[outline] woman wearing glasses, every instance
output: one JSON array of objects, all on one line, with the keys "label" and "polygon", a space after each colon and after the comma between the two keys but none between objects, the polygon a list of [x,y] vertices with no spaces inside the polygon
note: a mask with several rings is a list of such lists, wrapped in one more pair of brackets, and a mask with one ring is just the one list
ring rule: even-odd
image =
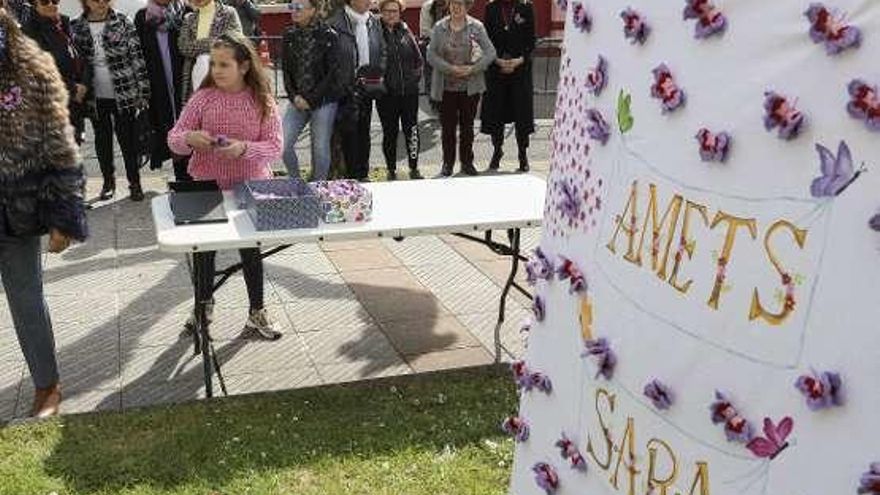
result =
[{"label": "woman wearing glasses", "polygon": [[88,104],[95,134],[95,148],[104,181],[99,199],[111,199],[115,193],[115,176],[113,152],[113,130],[121,148],[132,201],[142,201],[144,196],[140,181],[138,158],[138,142],[135,122],[137,113],[147,109],[150,96],[149,80],[138,36],[131,20],[111,8],[111,0],[81,0],[83,12],[72,24],[75,45],[85,61],[85,68]]},{"label": "woman wearing glasses", "polygon": [[331,140],[339,96],[337,61],[338,40],[335,31],[316,16],[317,10],[311,0],[295,0],[290,6],[294,23],[284,34],[282,47],[283,74],[285,87],[290,103],[284,115],[283,123],[285,148],[283,154],[283,161],[290,177],[300,177],[299,162],[295,148],[296,142],[306,123],[310,126],[312,167],[310,180],[324,180],[328,178],[331,160]]},{"label": "woman wearing glasses", "polygon": [[417,125],[419,86],[423,65],[418,43],[406,23],[402,21],[401,17],[404,6],[402,0],[383,0],[379,3],[387,52],[387,63],[384,75],[386,94],[377,100],[377,107],[383,130],[383,150],[386,163],[388,180],[395,180],[399,129],[402,125],[407,155],[410,179],[422,179],[418,168],[419,146],[419,135]]},{"label": "woman wearing glasses", "polygon": [[66,85],[69,95],[68,109],[71,123],[74,127],[77,144],[82,144],[84,131],[83,104],[87,89],[83,81],[84,64],[74,45],[69,17],[61,14],[59,8],[60,0],[37,0],[34,9],[37,15],[31,17],[27,24],[22,24],[22,31],[37,43],[40,47],[51,55]]},{"label": "woman wearing glasses", "polygon": [[434,69],[431,92],[432,98],[441,101],[441,131],[443,163],[440,176],[447,177],[452,175],[456,154],[456,128],[460,133],[458,144],[462,172],[468,175],[478,175],[474,165],[473,141],[474,137],[474,122],[481,95],[486,89],[484,72],[496,57],[496,52],[482,23],[467,14],[474,0],[450,0],[450,16],[440,21],[433,30],[428,50],[428,60]]},{"label": "woman wearing glasses", "polygon": [[193,91],[199,87],[209,71],[209,56],[212,41],[224,34],[234,32],[242,34],[240,21],[235,9],[214,0],[188,0],[194,12],[186,14],[178,39],[178,47],[183,56],[182,77],[182,99],[184,103],[188,100]]}]

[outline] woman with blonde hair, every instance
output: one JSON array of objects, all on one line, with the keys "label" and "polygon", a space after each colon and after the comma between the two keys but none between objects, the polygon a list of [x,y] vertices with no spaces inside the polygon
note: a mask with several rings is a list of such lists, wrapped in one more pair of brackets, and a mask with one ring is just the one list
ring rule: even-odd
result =
[{"label": "woman with blonde hair", "polygon": [[87,234],[85,210],[83,199],[84,181],[67,107],[68,95],[65,84],[50,55],[39,48],[35,42],[23,35],[14,18],[4,9],[0,7],[0,202],[4,210],[0,223],[0,274],[19,342],[35,386],[32,414],[40,418],[56,414],[62,399],[52,326],[43,292],[40,239],[43,234],[49,233],[48,251],[58,253],[67,248],[72,239],[84,240]]},{"label": "woman with blonde hair", "polygon": [[[191,97],[174,127],[168,134],[168,146],[177,155],[191,156],[188,172],[196,180],[215,180],[222,189],[230,189],[247,180],[272,178],[271,163],[280,158],[282,151],[282,130],[280,116],[264,69],[252,44],[239,33],[226,33],[213,42],[210,53],[211,69],[201,86]],[[250,308],[245,330],[266,339],[273,340],[280,338],[281,334],[269,320],[264,304],[264,287],[263,264],[259,248],[239,249]],[[215,255],[211,253],[201,271],[206,280],[214,281]],[[198,295],[201,300],[210,301],[211,293]],[[186,325],[191,328],[193,319]],[[207,285],[210,291],[213,283]]]}]

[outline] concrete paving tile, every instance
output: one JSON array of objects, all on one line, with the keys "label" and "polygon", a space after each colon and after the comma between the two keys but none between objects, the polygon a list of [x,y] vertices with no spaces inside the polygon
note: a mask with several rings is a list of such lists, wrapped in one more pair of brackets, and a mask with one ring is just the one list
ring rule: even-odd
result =
[{"label": "concrete paving tile", "polygon": [[405,289],[415,292],[426,292],[427,290],[406,267],[396,267],[392,268],[383,268],[371,270],[343,272],[341,276],[353,291],[361,297],[373,293],[380,293],[390,289],[401,290]]},{"label": "concrete paving tile", "polygon": [[58,360],[59,372],[64,389],[73,392],[79,393],[99,389],[117,389],[120,385],[120,355],[118,345],[118,340],[106,340],[96,339],[83,343],[79,343],[73,346],[65,347],[58,350]]},{"label": "concrete paving tile", "polygon": [[280,276],[272,275],[270,279],[275,293],[283,303],[319,300],[354,300],[355,296],[346,284],[345,280],[338,274],[319,274],[317,275],[287,276]]},{"label": "concrete paving tile", "polygon": [[380,323],[382,330],[397,351],[404,355],[420,354],[453,349],[481,346],[481,343],[452,315],[445,315],[434,318],[420,318],[384,322]]},{"label": "concrete paving tile", "polygon": [[224,377],[229,395],[236,395],[287,390],[317,386],[323,384],[315,366],[297,368],[287,368],[258,373],[232,374],[228,375],[224,373]]},{"label": "concrete paving tile", "polygon": [[[60,414],[71,414],[101,411],[121,411],[121,395],[119,389],[97,389],[93,390],[73,389],[68,386],[66,382],[62,381],[62,400]],[[30,414],[30,410],[34,394],[34,389],[32,383],[24,381],[19,394],[16,418],[25,417]]]},{"label": "concrete paving tile", "polygon": [[317,364],[337,364],[361,361],[378,361],[382,362],[398,358],[398,353],[378,327],[374,326],[348,327],[340,327],[302,334],[304,339],[307,351],[311,359]]},{"label": "concrete paving tile", "polygon": [[122,266],[116,269],[118,283],[116,287],[122,291],[133,291],[145,289],[161,289],[192,286],[190,275],[186,265],[181,261],[174,261],[168,260]]},{"label": "concrete paving tile", "polygon": [[395,359],[384,362],[378,362],[360,361],[343,364],[337,364],[317,365],[318,371],[324,383],[328,384],[350,382],[384,377],[405,375],[413,373],[410,367],[403,361],[399,359]]},{"label": "concrete paving tile", "polygon": [[53,323],[61,321],[90,323],[96,326],[115,321],[117,317],[117,305],[118,295],[112,293],[94,294],[87,290],[76,294],[50,294],[45,297]]},{"label": "concrete paving tile", "polygon": [[457,314],[478,312],[497,305],[501,293],[500,288],[474,266],[468,265],[459,265],[448,267],[437,265],[419,265],[411,268],[413,272],[419,280],[435,294],[438,300],[452,312]]},{"label": "concrete paving tile", "polygon": [[[525,356],[525,341],[528,337],[521,332],[522,324],[528,319],[529,314],[526,310],[519,308],[509,308],[501,328],[501,342],[507,352],[502,352],[502,359],[506,360],[511,358],[517,359]],[[498,315],[497,311],[458,315],[457,317],[483,345],[490,353],[494,354],[494,332]]]},{"label": "concrete paving tile", "polygon": [[416,292],[407,290],[387,289],[380,295],[362,299],[361,303],[366,310],[376,321],[385,322],[418,318],[430,319],[449,314],[448,310],[431,293],[422,291]]},{"label": "concrete paving tile", "polygon": [[9,421],[15,417],[19,394],[19,389],[21,381],[21,376],[19,373],[19,379],[13,383],[6,387],[0,387],[0,425]]},{"label": "concrete paving tile", "polygon": [[273,256],[265,260],[265,268],[267,273],[270,273],[273,278],[279,278],[290,277],[300,275],[309,275],[333,273],[337,271],[335,266],[323,252],[317,251],[284,256],[278,255]]},{"label": "concrete paving tile", "polygon": [[21,362],[24,359],[19,346],[16,333],[9,320],[7,320],[9,326],[0,327],[0,363],[11,361]]},{"label": "concrete paving tile", "polygon": [[[479,261],[475,263],[477,267],[495,283],[499,288],[503,288],[506,283],[510,273],[511,263],[509,259],[502,259],[494,261]],[[531,305],[531,300],[520,292],[514,287],[510,288],[509,296],[515,299],[522,306],[527,307]],[[526,282],[525,270],[521,263],[514,281],[527,290],[533,289]]]},{"label": "concrete paving tile", "polygon": [[377,239],[369,239],[350,241],[338,241],[322,242],[318,244],[322,251],[327,252],[353,250],[364,250],[372,248],[379,248],[383,246],[381,239],[375,238]]},{"label": "concrete paving tile", "polygon": [[203,376],[201,355],[193,355],[192,340],[182,340],[170,346],[162,347],[134,348],[127,352],[125,358],[121,364],[123,388],[129,388],[134,384],[163,383],[176,380],[189,380],[200,381]]},{"label": "concrete paving tile", "polygon": [[480,261],[493,261],[505,258],[501,255],[495,254],[492,250],[485,246],[473,241],[465,241],[463,242],[456,242],[449,245],[464,259],[472,263]]},{"label": "concrete paving tile", "polygon": [[111,342],[118,343],[119,335],[119,330],[116,319],[113,318],[99,324],[93,322],[61,321],[53,321],[53,330],[56,344],[56,348],[60,351],[68,348],[81,347],[89,343],[98,342]]},{"label": "concrete paving tile", "polygon": [[48,295],[65,294],[80,294],[86,289],[92,295],[113,293],[117,284],[117,277],[114,258],[100,258],[98,259],[90,259],[48,268],[44,270],[44,293]]},{"label": "concrete paving tile", "polygon": [[178,312],[191,311],[193,303],[193,289],[189,287],[170,287],[159,289],[154,288],[129,291],[122,291],[118,292],[119,302],[119,314],[120,320],[128,319],[147,314],[157,314],[169,312]]},{"label": "concrete paving tile", "polygon": [[[205,398],[204,380],[200,377],[197,379],[175,380],[157,383],[138,383],[123,389],[121,393],[121,406],[123,410],[148,406],[152,406],[183,403]],[[220,396],[219,385],[215,384],[215,395]]]},{"label": "concrete paving tile", "polygon": [[[216,307],[230,308],[249,308],[249,303],[245,281],[241,275],[237,275],[229,278],[214,294],[215,304]],[[264,276],[264,305],[280,304],[281,300],[273,289],[272,284]]]},{"label": "concrete paving tile", "polygon": [[340,272],[352,271],[401,266],[400,260],[391,253],[383,244],[378,247],[371,246],[358,249],[331,251],[327,252],[328,257]]},{"label": "concrete paving tile", "polygon": [[489,364],[493,361],[493,357],[482,347],[470,347],[458,349],[446,350],[407,356],[406,359],[411,368],[418,373],[449,369],[477,366]]},{"label": "concrete paving tile", "polygon": [[461,262],[461,258],[455,250],[450,246],[435,236],[425,236],[404,239],[403,241],[396,241],[388,238],[384,242],[385,247],[406,265],[433,264],[445,264]]},{"label": "concrete paving tile", "polygon": [[287,303],[284,307],[290,321],[297,332],[310,332],[329,328],[352,327],[357,327],[372,321],[371,316],[357,299],[345,299],[310,300]]},{"label": "concrete paving tile", "polygon": [[150,219],[149,226],[143,229],[121,229],[117,231],[116,244],[117,249],[128,249],[157,246],[157,242],[154,227]]},{"label": "concrete paving tile", "polygon": [[277,341],[255,340],[240,340],[227,342],[217,345],[216,351],[223,373],[235,374],[268,372],[281,369],[306,367],[311,364],[306,353],[302,337],[296,333],[290,332]]}]

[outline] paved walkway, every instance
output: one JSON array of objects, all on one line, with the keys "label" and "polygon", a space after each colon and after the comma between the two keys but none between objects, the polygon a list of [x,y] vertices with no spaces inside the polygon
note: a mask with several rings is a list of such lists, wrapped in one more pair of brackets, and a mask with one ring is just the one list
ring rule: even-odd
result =
[{"label": "paved walkway", "polygon": [[[218,292],[213,335],[231,394],[261,392],[490,363],[493,344],[492,334],[507,262],[482,246],[449,235],[417,238],[299,245],[267,260],[266,305],[285,335],[279,342],[248,341],[239,335],[248,311],[243,279],[235,277]],[[120,198],[89,210],[91,239],[59,255],[45,256],[45,287],[55,327],[65,398],[63,413],[121,409],[204,398],[201,360],[192,356],[192,341],[179,335],[190,308],[192,292],[184,259],[157,251],[148,202],[135,203],[128,200],[124,180],[119,181]],[[33,388],[16,341],[5,299],[0,304],[0,423],[28,414]],[[528,301],[515,293],[509,305],[502,339],[515,356],[523,352],[519,326],[527,315]],[[547,175],[549,125],[541,125],[531,150],[534,173]],[[426,174],[439,173],[438,135],[427,134],[422,159]],[[85,148],[89,197],[95,197],[101,185],[91,149]],[[144,182],[150,198],[166,190],[164,173],[150,173]],[[476,144],[478,168],[484,168],[491,150],[484,136]],[[539,242],[539,230],[524,231],[524,247],[530,249]],[[380,167],[382,153],[374,145],[373,166]],[[512,138],[507,148],[507,157],[517,157]],[[220,253],[218,265],[237,256]],[[515,168],[515,163],[506,161],[502,167]]]}]

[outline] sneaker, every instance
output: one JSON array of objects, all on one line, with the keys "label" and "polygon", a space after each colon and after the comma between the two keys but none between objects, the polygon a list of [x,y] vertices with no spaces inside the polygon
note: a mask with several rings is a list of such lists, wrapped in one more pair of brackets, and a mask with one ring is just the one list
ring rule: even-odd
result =
[{"label": "sneaker", "polygon": [[265,308],[257,310],[251,310],[249,316],[248,320],[245,325],[244,331],[256,333],[261,338],[268,340],[277,340],[282,337],[282,333],[276,330],[273,323],[269,319],[267,310]]},{"label": "sneaker", "polygon": [[145,196],[141,186],[137,185],[130,186],[130,198],[132,201],[139,202],[144,200]]},{"label": "sneaker", "polygon": [[461,167],[461,171],[466,175],[471,176],[475,176],[479,175],[479,173],[473,165],[474,164],[463,164]]},{"label": "sneaker", "polygon": [[394,181],[397,179],[396,172],[395,170],[390,170],[390,169],[386,171],[386,180],[389,181]]},{"label": "sneaker", "polygon": [[[184,326],[184,331],[182,335],[187,336],[191,335],[195,328],[195,311],[194,309],[188,318]],[[205,311],[207,323],[210,325],[212,323],[213,319],[214,303],[212,302],[206,304]]]},{"label": "sneaker", "polygon": [[102,186],[101,190],[99,194],[99,200],[105,201],[106,200],[112,199],[115,193],[115,178],[110,180],[105,180]]},{"label": "sneaker", "polygon": [[439,172],[438,178],[442,178],[451,177],[453,173],[453,167],[450,163],[449,165],[445,164],[444,164],[441,169],[440,174]]},{"label": "sneaker", "polygon": [[424,178],[418,169],[419,168],[411,168],[409,174],[409,178],[412,180],[420,180]]}]

